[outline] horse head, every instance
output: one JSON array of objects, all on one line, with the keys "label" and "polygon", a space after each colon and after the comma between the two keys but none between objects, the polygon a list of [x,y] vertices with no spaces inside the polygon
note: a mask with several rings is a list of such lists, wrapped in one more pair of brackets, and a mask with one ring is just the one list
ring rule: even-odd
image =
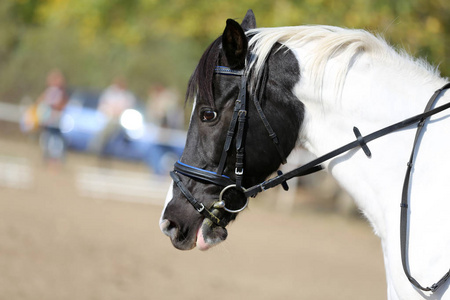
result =
[{"label": "horse head", "polygon": [[244,193],[245,189],[262,181],[275,171],[295,146],[303,116],[303,106],[293,93],[294,86],[299,81],[300,73],[294,54],[287,48],[280,49],[280,44],[269,49],[270,55],[259,71],[252,64],[252,52],[248,42],[252,36],[250,31],[256,27],[255,15],[249,9],[241,25],[232,19],[227,19],[224,33],[210,45],[204,53],[189,82],[187,99],[194,98],[194,103],[184,151],[172,174],[174,181],[169,191],[160,222],[161,230],[169,236],[176,249],[187,250],[196,246],[203,251],[226,239],[227,235],[226,227],[247,204],[248,200]]}]

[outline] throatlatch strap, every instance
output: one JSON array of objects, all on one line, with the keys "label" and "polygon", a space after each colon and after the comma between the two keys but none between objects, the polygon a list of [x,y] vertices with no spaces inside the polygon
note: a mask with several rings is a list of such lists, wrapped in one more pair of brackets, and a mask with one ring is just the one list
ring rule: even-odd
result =
[{"label": "throatlatch strap", "polygon": [[286,164],[287,161],[284,152],[281,147],[279,143],[279,140],[276,134],[270,125],[263,111],[258,99],[255,94],[253,98],[253,102],[262,121],[270,137],[278,152],[282,162],[282,164]]},{"label": "throatlatch strap", "polygon": [[256,109],[260,117],[260,118],[264,125],[268,134],[277,150],[281,160],[282,165],[287,163],[287,158],[279,142],[278,137],[275,132],[271,126],[264,113],[260,103],[260,99],[262,99],[265,89],[268,77],[268,71],[265,67],[259,78],[257,82],[256,91],[259,91],[259,97],[256,92],[255,92],[252,98]]},{"label": "throatlatch strap", "polygon": [[[407,250],[407,233],[409,197],[408,193],[410,181],[411,171],[413,166],[415,153],[418,146],[418,141],[421,135],[425,121],[430,116],[426,116],[419,121],[410,158],[407,164],[407,169],[403,186],[402,193],[401,207],[400,226],[401,259],[404,272],[410,282],[417,288],[421,290],[435,292],[450,276],[450,270],[436,283],[429,287],[422,287],[411,275],[408,267]],[[450,88],[450,84],[448,84],[436,91],[428,102],[424,112],[425,113],[429,112],[437,98],[443,90]]]}]

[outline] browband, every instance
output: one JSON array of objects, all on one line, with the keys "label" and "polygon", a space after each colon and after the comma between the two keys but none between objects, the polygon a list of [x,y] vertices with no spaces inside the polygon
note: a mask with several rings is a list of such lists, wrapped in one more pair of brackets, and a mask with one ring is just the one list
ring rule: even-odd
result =
[{"label": "browband", "polygon": [[243,76],[244,74],[244,70],[238,70],[232,69],[228,67],[222,66],[216,66],[214,70],[214,73],[219,74],[226,75]]}]

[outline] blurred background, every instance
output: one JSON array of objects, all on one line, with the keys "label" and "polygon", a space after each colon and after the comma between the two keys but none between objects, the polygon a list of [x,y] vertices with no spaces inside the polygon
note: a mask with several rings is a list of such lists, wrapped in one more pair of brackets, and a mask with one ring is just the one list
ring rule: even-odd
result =
[{"label": "blurred background", "polygon": [[189,1],[171,0],[167,1],[145,0],[113,1],[101,0],[3,0],[0,7],[0,100],[8,102],[17,102],[25,96],[36,97],[43,88],[45,75],[53,68],[59,68],[67,77],[68,84],[72,87],[101,89],[108,85],[114,76],[124,76],[128,81],[129,87],[142,101],[147,98],[150,85],[155,82],[176,88],[183,96],[187,81],[202,52],[223,31],[226,18],[242,19],[247,9],[252,8],[256,14],[258,26],[268,27],[307,24],[324,24],[365,29],[381,34],[394,45],[404,48],[415,56],[424,57],[434,64],[439,65],[443,74],[449,77],[450,59],[449,38],[450,26],[448,1],[440,0],[352,0],[348,1],[312,0],[295,1],[291,0],[267,1],[243,0],[234,2],[214,0]]},{"label": "blurred background", "polygon": [[[364,295],[364,299],[385,299],[386,289],[381,248],[370,227],[354,206],[352,200],[325,173],[291,182],[291,191],[271,190],[253,200],[250,207],[229,228],[229,238],[225,243],[204,253],[198,251],[180,252],[172,247],[168,238],[159,231],[158,222],[169,180],[166,174],[183,149],[190,107],[184,105],[184,94],[188,80],[205,48],[223,31],[227,17],[241,21],[249,7],[255,12],[258,27],[322,24],[365,29],[385,37],[391,44],[438,66],[443,76],[450,76],[450,3],[444,0],[357,0],[343,1],[321,0],[233,1],[211,0],[127,0],[1,0],[0,5],[0,299],[195,299],[209,295],[218,299],[356,299],[355,295]],[[309,159],[299,151],[294,151],[286,170]]]}]

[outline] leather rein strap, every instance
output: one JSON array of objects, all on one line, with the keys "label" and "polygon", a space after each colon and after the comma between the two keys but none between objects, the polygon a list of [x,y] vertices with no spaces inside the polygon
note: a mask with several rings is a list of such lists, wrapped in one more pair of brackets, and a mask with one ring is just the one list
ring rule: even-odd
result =
[{"label": "leather rein strap", "polygon": [[[333,158],[357,147],[361,147],[366,155],[370,158],[371,154],[367,144],[376,139],[401,129],[423,121],[433,115],[450,108],[450,102],[441,106],[404,120],[374,132],[365,136],[361,136],[358,128],[354,127],[353,130],[357,139],[320,157],[319,157],[304,165],[288,172],[272,178],[247,189],[245,193],[246,197],[255,197],[258,193],[279,185],[294,177],[302,176],[313,173],[322,169],[321,164]],[[431,99],[436,99],[439,94],[444,90],[450,88],[450,83],[435,92]]]},{"label": "leather rein strap", "polygon": [[[410,158],[407,164],[407,169],[403,186],[401,203],[400,232],[401,253],[401,257],[403,269],[409,281],[417,288],[421,290],[435,292],[450,276],[450,270],[436,283],[429,287],[422,287],[411,275],[408,267],[407,258],[407,250],[408,210],[410,178],[413,166],[415,153],[419,143],[418,142],[423,130],[426,117],[425,117],[418,122],[418,127],[416,133]],[[435,92],[429,101],[425,109],[424,114],[430,112],[436,100],[443,90],[450,88],[450,84],[448,84]]]},{"label": "leather rein strap", "polygon": [[408,215],[409,189],[411,172],[413,167],[415,153],[418,147],[418,141],[422,133],[425,121],[431,116],[450,108],[450,103],[431,109],[439,96],[443,91],[450,88],[450,82],[437,90],[429,100],[423,113],[412,117],[362,137],[358,129],[354,126],[353,130],[357,139],[353,142],[349,143],[285,174],[282,174],[250,188],[245,191],[246,196],[256,196],[256,194],[278,185],[294,177],[306,175],[322,169],[321,164],[326,161],[357,147],[361,147],[367,156],[371,158],[371,153],[366,143],[388,134],[411,125],[418,123],[418,127],[416,133],[410,158],[407,164],[407,169],[403,186],[401,203],[400,230],[401,256],[403,269],[409,281],[417,288],[421,290],[434,292],[450,278],[450,270],[436,283],[429,287],[422,287],[411,275],[408,268],[407,255],[407,233]]}]

